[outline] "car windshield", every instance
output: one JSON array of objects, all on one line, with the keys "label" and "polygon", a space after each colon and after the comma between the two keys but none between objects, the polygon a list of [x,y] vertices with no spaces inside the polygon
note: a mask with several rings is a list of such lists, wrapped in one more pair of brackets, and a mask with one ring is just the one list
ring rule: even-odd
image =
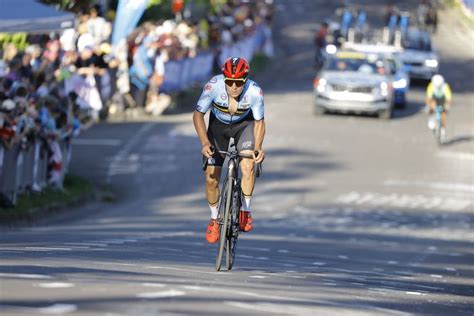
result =
[{"label": "car windshield", "polygon": [[404,43],[404,47],[407,49],[411,49],[423,51],[431,51],[431,44],[429,39],[421,37],[411,37],[413,38],[408,38]]},{"label": "car windshield", "polygon": [[340,58],[334,58],[329,60],[324,69],[328,71],[336,71],[347,72],[345,71],[360,72],[366,74],[385,74],[384,61],[380,60],[369,61],[368,59],[362,59]]}]

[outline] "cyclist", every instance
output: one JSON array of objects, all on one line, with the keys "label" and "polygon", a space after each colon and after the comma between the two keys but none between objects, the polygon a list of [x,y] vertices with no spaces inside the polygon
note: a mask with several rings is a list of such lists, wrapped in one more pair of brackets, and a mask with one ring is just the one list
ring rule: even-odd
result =
[{"label": "cyclist", "polygon": [[[205,173],[207,198],[211,212],[211,218],[206,231],[206,240],[210,243],[215,243],[219,237],[219,226],[217,222],[219,198],[220,197],[219,186],[221,171],[225,156],[220,154],[219,150],[224,151],[228,149],[230,138],[234,138],[234,143],[240,153],[253,155],[254,159],[243,158],[241,163],[242,181],[241,185],[244,198],[242,202],[242,209],[240,213],[240,229],[245,232],[252,230],[253,224],[250,205],[254,187],[254,163],[262,162],[265,156],[262,146],[265,133],[264,110],[264,101],[262,89],[253,81],[248,79],[249,65],[243,57],[231,57],[226,60],[222,67],[222,74],[215,76],[204,86],[203,91],[197,103],[193,116],[194,125],[202,146],[201,152],[208,163]],[[208,129],[206,130],[204,115],[210,110]]]},{"label": "cyclist", "polygon": [[426,93],[426,103],[428,107],[430,116],[429,115],[428,126],[430,129],[434,129],[435,125],[434,112],[437,105],[444,107],[441,114],[441,137],[444,139],[446,135],[446,130],[447,112],[451,105],[452,98],[452,94],[451,89],[448,83],[446,83],[444,77],[439,74],[435,74],[432,78],[427,88]]}]

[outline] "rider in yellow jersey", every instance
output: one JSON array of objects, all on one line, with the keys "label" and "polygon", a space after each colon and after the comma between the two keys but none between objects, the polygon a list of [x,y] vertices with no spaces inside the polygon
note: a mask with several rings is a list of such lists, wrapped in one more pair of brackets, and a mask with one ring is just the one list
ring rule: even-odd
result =
[{"label": "rider in yellow jersey", "polygon": [[448,83],[446,83],[444,77],[436,73],[432,78],[427,88],[426,93],[426,105],[428,106],[430,117],[429,116],[428,126],[431,130],[435,128],[434,112],[437,105],[444,107],[441,114],[441,135],[444,139],[446,131],[447,112],[450,108],[452,101],[452,92],[450,87]]}]

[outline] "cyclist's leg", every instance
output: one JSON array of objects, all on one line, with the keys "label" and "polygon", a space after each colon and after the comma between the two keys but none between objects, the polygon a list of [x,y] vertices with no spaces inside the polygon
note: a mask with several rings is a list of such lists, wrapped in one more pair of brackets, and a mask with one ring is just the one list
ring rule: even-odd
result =
[{"label": "cyclist's leg", "polygon": [[221,167],[213,166],[208,166],[205,172],[206,182],[206,195],[210,210],[211,210],[211,218],[216,220],[218,213],[218,206],[220,194],[219,189],[219,182],[221,171]]},{"label": "cyclist's leg", "polygon": [[[224,156],[218,153],[219,150],[227,150],[230,138],[226,134],[226,129],[211,113],[207,134],[212,146],[214,147],[214,155],[209,159],[205,174],[206,180],[206,194],[210,209],[211,209],[211,218],[217,218],[218,204],[220,195],[219,188],[219,184],[222,166],[224,162]],[[204,156],[203,159],[207,159]]]},{"label": "cyclist's leg", "polygon": [[[239,127],[234,137],[236,143],[236,147],[239,152],[243,154],[248,154],[253,155],[254,149],[255,148],[254,141],[254,121],[243,121]],[[243,194],[247,197],[251,197],[253,192],[255,179],[254,172],[254,159],[247,158],[243,158],[241,161],[240,166],[242,174],[242,183],[241,183]]]},{"label": "cyclist's leg", "polygon": [[[242,176],[241,187],[244,198],[242,202],[242,209],[240,219],[240,229],[247,232],[253,229],[253,222],[251,216],[251,208],[250,206],[254,188],[255,181],[254,170],[254,159],[247,158],[243,158],[240,164]],[[238,151],[243,154],[251,154],[252,156],[255,147],[254,142],[254,125],[253,121],[248,121],[243,123],[234,137],[236,142]]]},{"label": "cyclist's leg", "polygon": [[446,128],[447,118],[447,114],[446,110],[443,110],[441,114],[441,124],[443,128]]}]

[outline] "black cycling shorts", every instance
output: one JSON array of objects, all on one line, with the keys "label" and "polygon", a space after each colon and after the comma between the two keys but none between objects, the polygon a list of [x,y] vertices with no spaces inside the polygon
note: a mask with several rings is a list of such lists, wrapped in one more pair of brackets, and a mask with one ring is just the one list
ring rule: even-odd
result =
[{"label": "black cycling shorts", "polygon": [[[245,150],[254,150],[255,146],[254,141],[254,120],[252,115],[249,115],[238,123],[228,124],[223,123],[216,118],[211,111],[209,121],[209,126],[207,131],[207,135],[214,149],[214,154],[208,161],[208,165],[222,167],[226,156],[217,152],[220,151],[227,151],[231,137],[233,138],[238,152]],[[207,159],[204,156],[203,159]]]}]

